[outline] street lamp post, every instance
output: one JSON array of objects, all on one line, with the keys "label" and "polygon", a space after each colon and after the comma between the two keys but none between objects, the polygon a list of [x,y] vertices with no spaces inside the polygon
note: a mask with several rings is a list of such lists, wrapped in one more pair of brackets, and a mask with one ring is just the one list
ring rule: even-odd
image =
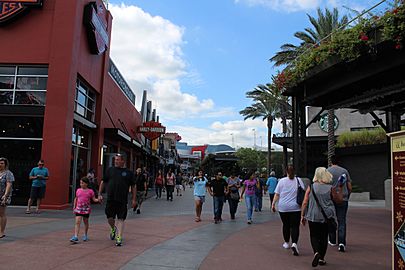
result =
[{"label": "street lamp post", "polygon": [[235,150],[235,148],[234,135],[235,134],[231,133],[230,134],[232,137],[232,146]]},{"label": "street lamp post", "polygon": [[254,136],[254,148],[256,151],[256,129],[253,128]]}]

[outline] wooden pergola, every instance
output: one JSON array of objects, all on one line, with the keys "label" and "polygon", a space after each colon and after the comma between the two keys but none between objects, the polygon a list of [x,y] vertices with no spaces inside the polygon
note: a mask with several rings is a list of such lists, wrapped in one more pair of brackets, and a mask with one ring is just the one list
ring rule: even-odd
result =
[{"label": "wooden pergola", "polygon": [[[292,97],[293,117],[293,139],[294,165],[299,175],[307,175],[306,130],[309,125],[317,120],[318,115],[311,119],[306,119],[305,106],[311,106],[320,107],[325,110],[331,109],[350,108],[364,114],[368,113],[372,115],[377,123],[383,127],[387,132],[400,131],[401,116],[405,111],[405,50],[395,48],[394,42],[386,41],[376,45],[372,53],[368,52],[351,62],[344,62],[335,57],[312,69],[305,74],[304,78],[294,86],[285,91],[284,95]],[[376,115],[375,111],[385,111],[386,124]]]}]

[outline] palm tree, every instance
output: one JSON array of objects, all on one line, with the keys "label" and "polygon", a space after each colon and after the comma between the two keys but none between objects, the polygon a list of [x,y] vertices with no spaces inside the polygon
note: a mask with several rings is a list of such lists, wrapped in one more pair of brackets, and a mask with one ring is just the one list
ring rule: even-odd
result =
[{"label": "palm tree", "polygon": [[286,97],[281,95],[281,91],[276,87],[272,84],[267,84],[265,85],[260,85],[256,86],[253,90],[246,93],[247,98],[253,99],[253,104],[240,111],[240,114],[243,115],[245,120],[250,118],[255,119],[259,117],[263,117],[263,121],[267,121],[268,136],[267,137],[268,143],[267,166],[267,170],[269,174],[271,167],[271,144],[273,123],[275,119],[280,117],[286,115],[284,112],[289,105]]},{"label": "palm tree", "polygon": [[274,62],[274,66],[280,66],[285,65],[289,67],[294,66],[294,62],[296,58],[310,48],[313,47],[322,42],[331,41],[333,32],[343,29],[347,24],[349,20],[348,16],[344,15],[340,20],[338,8],[334,8],[331,12],[327,7],[325,10],[325,14],[319,7],[317,10],[318,19],[308,14],[307,15],[312,26],[312,28],[306,28],[302,31],[297,32],[293,35],[302,41],[298,46],[288,43],[281,46],[281,51],[277,52],[269,61]]},{"label": "palm tree", "polygon": [[[339,20],[339,13],[337,8],[334,8],[332,12],[327,8],[325,9],[325,13],[318,7],[317,12],[318,18],[315,18],[308,14],[307,15],[313,28],[306,28],[302,31],[297,32],[293,35],[302,41],[299,46],[287,43],[281,46],[281,51],[278,52],[269,60],[274,62],[274,66],[280,66],[284,65],[287,67],[294,67],[296,58],[297,58],[311,48],[315,47],[321,43],[330,41],[333,37],[333,33],[343,29],[346,27],[349,20],[348,16],[344,15]],[[328,125],[328,163],[330,163],[331,156],[334,154],[334,125],[332,120],[330,125]],[[334,110],[328,110],[328,119],[334,119]]]}]

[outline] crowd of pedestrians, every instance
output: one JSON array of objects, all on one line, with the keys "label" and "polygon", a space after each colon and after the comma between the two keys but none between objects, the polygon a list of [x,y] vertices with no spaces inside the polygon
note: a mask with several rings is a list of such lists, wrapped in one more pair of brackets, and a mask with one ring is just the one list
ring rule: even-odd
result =
[{"label": "crowd of pedestrians", "polygon": [[[80,180],[80,186],[77,190],[73,203],[73,212],[75,217],[74,228],[74,233],[70,240],[73,243],[78,243],[81,223],[84,223],[83,241],[88,241],[89,221],[92,203],[102,203],[104,199],[103,195],[106,191],[105,213],[110,229],[109,238],[115,241],[115,246],[121,246],[123,242],[123,232],[128,210],[128,196],[131,192],[131,204],[134,211],[139,215],[151,182],[156,193],[156,200],[161,199],[162,192],[166,192],[166,200],[172,202],[173,194],[176,188],[176,196],[182,196],[187,186],[193,189],[195,208],[195,221],[199,223],[202,219],[201,215],[207,192],[213,199],[213,223],[218,224],[223,221],[223,214],[224,203],[228,202],[231,221],[236,218],[239,203],[244,201],[246,206],[246,222],[252,225],[254,212],[261,212],[263,208],[263,201],[264,195],[269,194],[268,200],[272,212],[278,212],[282,223],[281,231],[284,242],[281,246],[285,249],[291,249],[293,256],[299,256],[298,246],[300,231],[300,225],[308,225],[310,234],[310,242],[314,255],[311,264],[314,267],[327,264],[325,259],[328,246],[337,246],[340,252],[346,252],[346,217],[348,209],[348,201],[352,188],[350,175],[347,170],[339,166],[336,157],[332,157],[332,165],[328,168],[320,167],[316,169],[311,183],[306,185],[302,179],[296,176],[292,166],[287,166],[285,178],[277,179],[274,170],[270,172],[267,179],[257,172],[251,172],[242,178],[234,172],[227,177],[218,171],[215,176],[209,177],[201,170],[194,176],[177,172],[177,175],[170,167],[166,173],[159,169],[153,180],[145,168],[137,168],[135,173],[125,167],[126,162],[124,156],[117,154],[114,158],[114,166],[107,169],[99,185],[94,170],[90,169],[87,175]],[[7,222],[6,207],[10,203],[14,178],[13,174],[9,169],[9,161],[5,158],[0,158],[0,239],[5,237],[5,231]],[[35,213],[40,213],[41,200],[45,197],[46,183],[50,176],[48,169],[44,165],[44,160],[40,160],[37,167],[33,168],[28,176],[32,183],[26,214],[31,214],[32,203],[36,202]],[[338,193],[340,199],[336,199]]]}]

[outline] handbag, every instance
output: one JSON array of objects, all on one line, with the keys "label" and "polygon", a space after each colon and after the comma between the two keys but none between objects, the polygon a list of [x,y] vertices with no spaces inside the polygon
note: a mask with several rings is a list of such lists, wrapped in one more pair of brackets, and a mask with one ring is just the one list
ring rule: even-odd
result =
[{"label": "handbag", "polygon": [[323,208],[320,204],[316,195],[313,188],[313,185],[311,185],[311,191],[317,204],[320,209],[322,214],[326,221],[328,226],[328,232],[335,232],[337,229],[337,225],[336,221],[333,217],[329,218],[327,216]]},{"label": "handbag", "polygon": [[305,195],[305,191],[301,186],[299,182],[298,178],[296,178],[297,182],[297,194],[296,203],[301,206],[303,202]]}]

